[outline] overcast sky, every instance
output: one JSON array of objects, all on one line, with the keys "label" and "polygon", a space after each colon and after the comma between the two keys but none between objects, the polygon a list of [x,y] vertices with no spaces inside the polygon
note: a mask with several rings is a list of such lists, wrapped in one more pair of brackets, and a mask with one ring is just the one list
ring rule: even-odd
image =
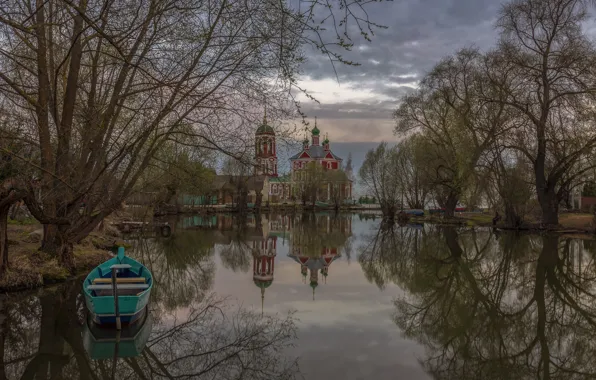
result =
[{"label": "overcast sky", "polygon": [[396,0],[396,1],[368,4],[370,19],[389,28],[377,30],[370,43],[358,36],[354,40],[355,45],[352,51],[344,54],[346,59],[359,62],[362,66],[352,67],[341,65],[336,66],[339,76],[339,85],[329,60],[321,55],[310,55],[304,69],[303,85],[320,101],[320,105],[303,98],[307,115],[318,116],[319,124],[336,141],[346,142],[367,141],[377,141],[393,139],[391,113],[395,109],[399,96],[416,87],[418,80],[442,58],[464,47],[472,45],[485,49],[492,47],[497,37],[494,25],[501,3],[497,0]]},{"label": "overcast sky", "polygon": [[[494,46],[497,36],[494,26],[501,2],[497,0],[398,0],[394,1],[369,4],[367,11],[374,22],[387,26],[387,29],[378,30],[370,43],[358,36],[353,40],[355,44],[353,51],[343,54],[346,59],[359,62],[361,67],[337,66],[339,85],[332,67],[324,56],[310,54],[306,63],[302,83],[322,104],[317,104],[302,97],[304,110],[311,117],[318,116],[318,125],[323,133],[328,132],[333,146],[342,153],[354,149],[354,164],[358,167],[365,151],[376,145],[369,142],[397,141],[392,132],[393,124],[391,116],[401,95],[415,88],[418,80],[442,58],[463,47],[474,45],[484,50]],[[342,144],[360,142],[369,144]]]}]

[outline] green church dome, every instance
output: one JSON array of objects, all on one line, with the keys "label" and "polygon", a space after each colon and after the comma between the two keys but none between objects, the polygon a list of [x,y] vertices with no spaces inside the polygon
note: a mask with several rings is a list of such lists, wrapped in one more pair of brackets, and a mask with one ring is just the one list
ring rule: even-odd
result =
[{"label": "green church dome", "polygon": [[316,125],[315,126],[312,130],[312,135],[317,136],[320,134],[320,130],[318,129]]},{"label": "green church dome", "polygon": [[256,134],[275,134],[274,129],[270,126],[266,124],[263,124],[257,129]]},{"label": "green church dome", "polygon": [[255,285],[260,288],[267,288],[272,285],[272,280],[267,281],[259,280],[254,280]]}]

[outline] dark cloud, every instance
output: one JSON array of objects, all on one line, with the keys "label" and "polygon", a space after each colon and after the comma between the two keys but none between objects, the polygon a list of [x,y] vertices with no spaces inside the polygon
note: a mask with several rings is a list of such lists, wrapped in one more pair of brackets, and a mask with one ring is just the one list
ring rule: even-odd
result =
[{"label": "dark cloud", "polygon": [[[375,78],[386,79],[391,75],[404,75],[413,74],[419,76],[430,69],[438,60],[462,47],[474,44],[480,47],[487,47],[493,44],[496,39],[496,32],[493,26],[500,6],[495,0],[402,0],[393,2],[370,3],[366,8],[371,20],[388,28],[376,30],[370,43],[356,33],[352,33],[354,45],[353,51],[342,54],[347,60],[359,62],[361,66],[352,67],[343,65],[336,65],[336,69],[341,79],[353,79],[356,74],[366,73],[367,79]],[[303,72],[315,78],[335,77],[333,68],[326,57],[312,52]],[[371,59],[379,63],[374,64]]]},{"label": "dark cloud", "polygon": [[[307,53],[308,60],[303,69],[303,74],[314,80],[338,78],[341,85],[364,90],[383,99],[382,103],[374,98],[357,103],[350,101],[344,103],[326,104],[304,104],[305,111],[310,115],[339,120],[348,118],[359,120],[367,119],[372,120],[391,119],[391,111],[395,108],[400,97],[413,90],[413,86],[439,61],[446,56],[454,53],[459,49],[472,45],[484,50],[493,46],[497,38],[497,33],[494,26],[500,7],[499,2],[494,0],[401,0],[392,2],[370,3],[366,9],[371,20],[379,24],[387,26],[387,29],[376,29],[371,43],[367,41],[351,28],[354,45],[352,51],[341,53],[345,59],[360,63],[359,67],[337,64],[332,66],[328,58],[313,51]],[[386,101],[387,97],[393,101]]]}]

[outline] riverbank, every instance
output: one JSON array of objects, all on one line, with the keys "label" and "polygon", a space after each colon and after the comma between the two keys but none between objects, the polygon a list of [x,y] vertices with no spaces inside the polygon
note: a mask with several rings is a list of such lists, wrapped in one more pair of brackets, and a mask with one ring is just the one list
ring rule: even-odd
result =
[{"label": "riverbank", "polygon": [[[106,220],[103,232],[93,232],[74,248],[75,258],[75,276],[71,275],[58,264],[57,260],[49,255],[39,251],[41,236],[41,226],[32,220],[26,220],[18,223],[12,222],[8,226],[9,246],[9,266],[0,283],[0,293],[36,288],[65,281],[74,277],[84,275],[97,265],[112,257],[111,249],[115,246],[124,244],[118,237],[119,231],[114,228],[120,220],[136,219],[127,214],[126,219],[122,217]],[[565,213],[560,215],[560,225],[555,229],[541,230],[539,224],[534,222],[523,226],[519,230],[534,233],[555,233],[570,236],[583,236],[590,239],[594,239],[594,219],[592,214]],[[492,215],[488,213],[459,213],[456,217],[447,219],[437,215],[427,215],[420,217],[410,216],[409,223],[426,223],[466,227],[492,227]],[[506,230],[505,226],[500,222],[496,228]],[[151,217],[145,220],[151,225]],[[340,210],[350,212],[354,210]]]},{"label": "riverbank", "polygon": [[[159,208],[147,205],[126,205],[126,212],[138,218],[145,219],[150,216],[159,217],[173,215],[215,214],[218,213],[234,213],[241,212],[239,208],[230,204],[206,205],[195,206],[179,205],[172,205],[164,205]],[[299,202],[297,203],[264,203],[257,211],[261,213],[280,212],[328,211],[332,212],[336,210],[335,206],[329,204],[323,205],[319,204],[313,205],[311,204],[303,205]],[[350,205],[342,204],[339,208],[339,212],[382,211],[378,205]],[[251,213],[255,213],[257,210],[252,203],[241,211]]]},{"label": "riverbank", "polygon": [[541,226],[538,220],[529,220],[518,228],[510,228],[505,226],[503,222],[499,222],[496,226],[493,226],[493,215],[486,213],[460,213],[453,218],[447,219],[437,215],[427,215],[420,217],[412,216],[409,222],[420,223],[431,223],[441,225],[457,225],[471,227],[495,227],[502,230],[541,231],[546,231],[554,233],[581,234],[594,234],[596,229],[594,222],[594,215],[585,213],[563,213],[559,215],[559,225],[555,227],[545,228]]},{"label": "riverbank", "polygon": [[75,275],[71,275],[68,271],[59,265],[57,259],[39,250],[41,238],[41,225],[27,220],[20,223],[11,223],[8,227],[9,249],[8,259],[9,265],[0,282],[0,293],[31,289],[66,281],[66,280],[86,274],[97,265],[113,256],[108,249],[116,243],[116,239],[96,232],[91,234],[79,244],[74,246],[75,262]]}]

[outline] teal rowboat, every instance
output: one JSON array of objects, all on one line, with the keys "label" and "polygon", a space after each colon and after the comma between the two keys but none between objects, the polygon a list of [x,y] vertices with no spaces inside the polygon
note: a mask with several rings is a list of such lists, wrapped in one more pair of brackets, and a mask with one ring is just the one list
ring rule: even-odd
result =
[{"label": "teal rowboat", "polygon": [[149,301],[153,282],[152,274],[147,268],[137,261],[125,255],[124,248],[119,247],[117,256],[101,264],[91,271],[84,281],[83,288],[87,308],[91,314],[93,321],[98,324],[115,324],[118,329],[124,324],[131,324],[137,321],[142,316]]},{"label": "teal rowboat", "polygon": [[83,343],[86,350],[92,360],[96,360],[113,359],[114,357],[125,358],[135,357],[141,354],[150,336],[152,328],[152,319],[150,313],[144,313],[144,316],[137,323],[125,327],[120,331],[116,331],[112,329],[106,329],[97,325],[88,319],[84,326],[83,335]]}]

